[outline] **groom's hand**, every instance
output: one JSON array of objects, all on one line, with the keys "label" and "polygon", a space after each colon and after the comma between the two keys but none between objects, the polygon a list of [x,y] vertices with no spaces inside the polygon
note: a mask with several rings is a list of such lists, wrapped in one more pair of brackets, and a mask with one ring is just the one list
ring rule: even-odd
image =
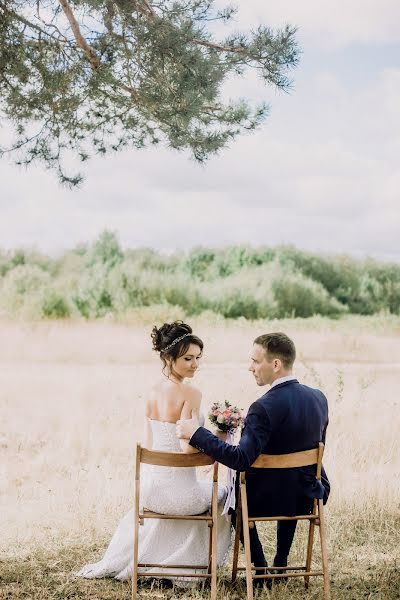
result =
[{"label": "groom's hand", "polygon": [[197,429],[200,427],[198,419],[196,415],[192,415],[192,419],[186,419],[177,421],[176,428],[176,434],[179,439],[185,439],[189,440]]}]

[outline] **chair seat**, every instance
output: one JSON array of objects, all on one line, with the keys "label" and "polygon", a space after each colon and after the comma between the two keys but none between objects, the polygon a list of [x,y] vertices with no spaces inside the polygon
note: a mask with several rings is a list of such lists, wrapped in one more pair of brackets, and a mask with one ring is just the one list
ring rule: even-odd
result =
[{"label": "chair seat", "polygon": [[177,515],[158,513],[144,508],[142,513],[139,514],[139,518],[147,518],[181,520],[205,520],[209,521],[212,520],[212,513],[208,510],[203,513],[194,515]]},{"label": "chair seat", "polygon": [[295,521],[302,520],[317,520],[319,519],[318,515],[310,513],[311,514],[305,515],[287,516],[257,517],[249,516],[248,518],[249,522],[256,521],[286,521],[297,520]]}]

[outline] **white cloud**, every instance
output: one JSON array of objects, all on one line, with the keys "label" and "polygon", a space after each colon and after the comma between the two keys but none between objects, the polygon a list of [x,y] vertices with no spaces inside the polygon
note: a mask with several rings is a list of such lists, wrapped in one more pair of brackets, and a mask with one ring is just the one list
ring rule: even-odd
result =
[{"label": "white cloud", "polygon": [[[254,0],[250,2],[235,2],[239,9],[237,28],[241,26],[252,26],[255,22],[267,24],[273,26],[282,26],[287,23],[298,26],[301,40],[317,47],[328,48],[337,48],[356,43],[370,44],[375,43],[383,43],[387,44],[400,42],[400,29],[398,25],[400,18],[400,3],[396,0],[338,0],[334,2],[321,0],[281,0],[277,2],[268,2],[264,0]],[[225,1],[221,0],[219,4],[226,5]]]},{"label": "white cloud", "polygon": [[[289,96],[280,95],[273,98],[271,115],[263,129],[253,135],[240,138],[227,150],[204,166],[194,164],[187,155],[161,149],[129,151],[89,163],[86,182],[80,190],[71,192],[59,186],[54,175],[35,167],[25,171],[0,162],[2,188],[0,204],[0,246],[36,245],[46,250],[56,250],[94,239],[105,227],[117,230],[123,243],[132,246],[144,245],[166,248],[250,242],[256,244],[292,243],[300,247],[317,250],[400,256],[398,241],[398,205],[400,182],[398,159],[400,148],[400,69],[389,63],[386,68],[371,70],[366,78],[359,75],[356,83],[345,77],[333,60],[328,66],[315,59],[317,52],[312,45],[320,36],[324,44],[352,44],[368,37],[369,52],[378,41],[391,39],[391,22],[398,23],[400,3],[365,1],[356,19],[361,3],[340,1],[334,5],[312,1],[269,3],[258,1],[242,4],[240,12],[249,20],[271,16],[272,24],[288,20],[298,23],[309,38],[305,61],[308,69],[299,67],[295,92]],[[241,86],[236,81],[230,84],[235,93],[259,93],[260,86],[252,79]],[[388,38],[383,40],[382,28],[387,26]],[[352,56],[350,48],[348,53],[350,73]],[[335,12],[330,16],[323,7]]]}]

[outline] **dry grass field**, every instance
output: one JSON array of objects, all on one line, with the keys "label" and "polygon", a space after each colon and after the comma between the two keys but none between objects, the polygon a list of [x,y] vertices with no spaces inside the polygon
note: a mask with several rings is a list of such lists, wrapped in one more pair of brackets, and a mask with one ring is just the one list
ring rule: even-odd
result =
[{"label": "dry grass field", "polygon": [[[129,582],[75,580],[72,572],[84,563],[99,558],[120,517],[128,510],[132,501],[134,444],[141,434],[145,393],[152,381],[160,375],[160,362],[149,346],[151,324],[140,324],[137,318],[125,323],[101,322],[45,322],[33,323],[4,321],[0,323],[0,478],[1,550],[0,599],[77,599],[122,600],[130,598]],[[293,337],[299,352],[295,373],[303,383],[321,387],[331,403],[325,463],[333,488],[327,510],[333,598],[393,600],[400,597],[398,562],[400,541],[399,492],[400,457],[398,449],[400,398],[400,319],[387,317],[353,318],[333,321],[318,318],[257,323],[196,320],[193,327],[206,343],[202,369],[194,383],[202,389],[204,411],[212,401],[228,399],[245,408],[261,394],[246,366],[253,337],[269,330],[283,330]],[[321,598],[321,583],[314,580],[307,595],[300,582],[292,582],[259,592],[260,599]],[[191,593],[164,589],[155,584],[142,588],[143,598],[206,598],[208,592],[198,588]],[[243,581],[233,588],[229,585],[228,571],[222,571],[220,597],[235,599],[246,596]],[[273,557],[274,533],[270,525],[262,533],[269,560]],[[292,555],[302,555],[301,530]]]}]

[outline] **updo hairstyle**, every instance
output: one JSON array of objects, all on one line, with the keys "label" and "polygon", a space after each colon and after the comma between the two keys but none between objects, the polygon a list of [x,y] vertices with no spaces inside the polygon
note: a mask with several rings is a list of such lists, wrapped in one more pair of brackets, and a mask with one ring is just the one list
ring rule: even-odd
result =
[{"label": "updo hairstyle", "polygon": [[[172,323],[165,323],[158,329],[155,325],[152,330],[151,335],[154,350],[160,353],[160,357],[165,367],[167,366],[167,359],[171,359],[173,362],[185,354],[189,348],[191,344],[197,345],[202,352],[204,344],[202,340],[192,333],[192,328],[181,320],[177,320]],[[184,335],[183,339],[177,342],[168,349],[164,350],[175,340]]]}]

